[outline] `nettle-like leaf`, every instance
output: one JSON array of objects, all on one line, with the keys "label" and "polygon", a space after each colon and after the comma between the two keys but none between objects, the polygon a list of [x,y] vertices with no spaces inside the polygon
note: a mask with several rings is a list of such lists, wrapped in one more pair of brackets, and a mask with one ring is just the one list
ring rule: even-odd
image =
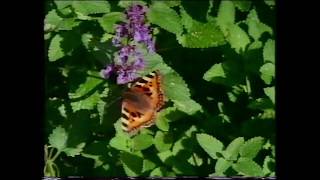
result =
[{"label": "nettle-like leaf", "polygon": [[122,152],[120,155],[120,159],[123,165],[123,167],[127,176],[139,176],[141,174],[143,165],[143,159],[140,157],[134,154],[126,152]]},{"label": "nettle-like leaf", "polygon": [[107,14],[106,14],[100,18],[99,17],[98,21],[103,29],[107,32],[111,33],[115,32],[115,30],[114,26],[116,22],[123,21],[125,20],[124,14],[120,12],[111,12]]},{"label": "nettle-like leaf", "polygon": [[191,99],[191,95],[189,89],[187,85],[180,75],[164,63],[160,55],[159,55],[155,53],[151,54],[144,51],[144,55],[146,62],[146,66],[144,70],[140,72],[140,76],[142,76],[150,72],[155,70],[159,70],[163,77],[163,87],[166,98],[167,98],[172,101],[177,109],[190,115],[202,110],[202,107],[198,103]]},{"label": "nettle-like leaf", "polygon": [[144,159],[143,162],[142,172],[144,172],[152,170],[157,166],[155,163],[147,159]]},{"label": "nettle-like leaf", "polygon": [[250,42],[250,40],[246,32],[241,28],[238,25],[234,24],[229,26],[229,33],[227,37],[226,38],[227,40],[230,44],[232,48],[234,48],[237,53],[239,53],[245,51],[247,46]]},{"label": "nettle-like leaf", "polygon": [[145,4],[147,3],[142,0],[129,0],[131,1],[125,0],[121,0],[118,2],[118,6],[123,8],[127,8],[133,5],[147,5]]},{"label": "nettle-like leaf", "polygon": [[275,6],[275,0],[264,0],[265,3],[272,8]]},{"label": "nettle-like leaf", "polygon": [[266,156],[264,160],[263,167],[263,174],[266,176],[275,171],[275,159],[271,158],[270,156]]},{"label": "nettle-like leaf", "polygon": [[159,168],[155,168],[150,174],[150,176],[155,177],[163,177],[167,176],[167,171],[166,173],[167,170],[163,167],[157,167]]},{"label": "nettle-like leaf", "polygon": [[[179,6],[181,4],[181,0],[176,0],[174,1],[163,1],[168,7],[172,7]],[[158,0],[154,0],[152,1],[156,1]]]},{"label": "nettle-like leaf", "polygon": [[165,4],[167,3],[156,1],[154,1],[149,10],[147,14],[147,17],[149,21],[153,24],[155,24],[166,30],[170,32],[178,35],[182,33],[183,30],[179,15],[172,9]]},{"label": "nettle-like leaf", "polygon": [[70,5],[72,5],[72,1],[68,1],[54,0],[55,3],[57,7],[58,10],[59,8],[59,10],[64,8]]},{"label": "nettle-like leaf", "polygon": [[[82,109],[88,109],[88,110],[92,109],[96,106],[100,99],[100,97],[99,93],[96,88],[103,83],[104,83],[103,80],[95,77],[92,77],[88,76],[85,82],[79,85],[75,92],[71,92],[70,91],[69,96],[72,102],[71,103],[72,108],[74,112],[79,110]],[[98,74],[97,72],[94,74]]]},{"label": "nettle-like leaf", "polygon": [[218,176],[225,176],[224,172],[230,167],[231,167],[232,163],[233,162],[228,161],[223,158],[218,158],[218,159],[215,165],[215,175]]},{"label": "nettle-like leaf", "polygon": [[138,150],[143,150],[148,148],[149,147],[153,145],[153,137],[151,135],[145,134],[140,134],[136,136],[132,139],[133,143],[133,147],[134,149],[140,151]]},{"label": "nettle-like leaf", "polygon": [[66,55],[61,46],[61,43],[63,39],[61,36],[61,35],[58,34],[54,36],[51,41],[49,46],[48,55],[49,61],[51,61],[52,62],[57,60],[65,56]]},{"label": "nettle-like leaf", "polygon": [[236,8],[237,7],[240,11],[244,12],[249,11],[251,7],[252,3],[251,1],[233,1],[233,2]]},{"label": "nettle-like leaf", "polygon": [[60,151],[61,151],[66,148],[67,138],[68,140],[68,134],[65,129],[59,126],[60,127],[55,128],[52,132],[49,137],[49,143],[52,147],[56,148]]},{"label": "nettle-like leaf", "polygon": [[83,15],[87,15],[101,13],[106,13],[110,12],[110,5],[108,1],[97,1],[93,0],[91,1],[73,1],[72,4],[73,9],[74,7],[75,12],[80,14]]},{"label": "nettle-like leaf", "polygon": [[248,32],[249,34],[255,41],[259,39],[262,34],[262,33],[267,32],[272,35],[273,33],[272,29],[267,25],[261,22],[260,21],[257,15],[257,13],[255,9],[252,9],[248,15],[246,21],[246,22],[248,26]]},{"label": "nettle-like leaf", "polygon": [[49,31],[54,29],[58,26],[60,22],[63,18],[59,17],[55,9],[52,10],[48,12],[48,13],[45,17],[44,23],[45,23],[44,29],[45,31]]},{"label": "nettle-like leaf", "polygon": [[217,153],[222,153],[222,150],[224,146],[220,141],[213,137],[207,134],[197,134],[196,136],[199,144],[204,150],[205,151],[209,154],[211,158],[216,159],[218,159]]},{"label": "nettle-like leaf", "polygon": [[246,176],[263,176],[263,172],[261,167],[255,162],[252,160],[248,158],[240,158],[237,163],[232,166],[234,170],[235,170],[239,173]]},{"label": "nettle-like leaf", "polygon": [[261,66],[260,70],[261,74],[261,78],[266,84],[270,84],[272,81],[275,75],[275,67],[273,63],[268,63],[264,64],[263,66]]},{"label": "nettle-like leaf", "polygon": [[221,1],[219,8],[217,19],[217,23],[221,29],[224,34],[227,35],[229,27],[234,24],[235,20],[235,11],[234,2],[230,1]]},{"label": "nettle-like leaf", "polygon": [[265,45],[263,49],[263,54],[264,62],[268,62],[275,63],[275,41],[271,39],[267,39],[269,40],[265,43]]},{"label": "nettle-like leaf", "polygon": [[214,65],[204,74],[203,79],[207,81],[214,81],[215,78],[226,78],[226,75],[222,66],[222,63],[219,63]]},{"label": "nettle-like leaf", "polygon": [[63,150],[67,155],[68,156],[75,157],[75,156],[80,154],[83,150],[84,147],[86,143],[83,142],[83,143],[78,144],[75,148],[73,147],[68,147]]},{"label": "nettle-like leaf", "polygon": [[259,137],[255,137],[250,139],[243,144],[240,149],[240,153],[241,157],[249,158],[253,159],[258,153],[262,148],[263,147],[264,139],[265,138]]},{"label": "nettle-like leaf", "polygon": [[235,139],[227,146],[227,147],[223,153],[223,154],[225,158],[225,159],[230,160],[237,160],[239,152],[241,147],[244,143],[244,139],[243,137],[239,137]]},{"label": "nettle-like leaf", "polygon": [[177,35],[177,39],[180,44],[184,47],[189,48],[203,48],[214,47],[225,44],[225,40],[223,35],[215,19],[214,18],[209,20],[209,22],[205,23],[199,22],[195,20],[193,20],[191,16],[187,14],[187,12],[181,7],[180,6],[181,21],[187,31],[187,33],[181,35]]},{"label": "nettle-like leaf", "polygon": [[160,152],[168,150],[172,147],[173,141],[173,136],[170,134],[159,131],[158,130],[154,138],[153,142],[157,150]]},{"label": "nettle-like leaf", "polygon": [[259,99],[255,99],[250,102],[247,107],[253,109],[258,109],[263,110],[270,109],[274,108],[274,104],[273,106],[272,101],[267,98],[257,98]]},{"label": "nettle-like leaf", "polygon": [[264,88],[264,91],[267,96],[268,96],[273,103],[274,105],[275,103],[275,87],[267,87],[269,88]]},{"label": "nettle-like leaf", "polygon": [[89,44],[92,40],[93,39],[93,35],[90,33],[86,33],[82,34],[82,35],[81,39],[83,44],[86,48],[87,49],[89,50],[90,49]]}]

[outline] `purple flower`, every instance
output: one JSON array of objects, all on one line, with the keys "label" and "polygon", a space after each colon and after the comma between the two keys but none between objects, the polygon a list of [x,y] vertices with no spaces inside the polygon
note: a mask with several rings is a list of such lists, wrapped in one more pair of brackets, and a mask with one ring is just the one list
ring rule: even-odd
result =
[{"label": "purple flower", "polygon": [[106,79],[108,79],[111,75],[113,72],[115,68],[114,65],[108,65],[105,69],[101,70],[101,73],[100,71],[101,76],[105,78]]},{"label": "purple flower", "polygon": [[117,83],[120,84],[124,84],[132,81],[136,79],[137,78],[136,71],[132,69],[126,69],[128,70],[120,69],[118,72]]}]

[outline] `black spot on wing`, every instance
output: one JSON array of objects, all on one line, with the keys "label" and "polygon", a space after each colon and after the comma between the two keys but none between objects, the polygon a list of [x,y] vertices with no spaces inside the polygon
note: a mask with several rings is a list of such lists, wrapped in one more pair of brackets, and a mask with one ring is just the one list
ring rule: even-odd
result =
[{"label": "black spot on wing", "polygon": [[137,118],[137,114],[133,112],[131,112],[130,115],[135,118],[136,116]]},{"label": "black spot on wing", "polygon": [[151,92],[144,93],[148,96],[151,96],[152,94],[152,92]]},{"label": "black spot on wing", "polygon": [[137,82],[142,83],[148,83],[148,81],[142,78]]},{"label": "black spot on wing", "polygon": [[155,77],[153,76],[155,75],[149,74],[147,75],[146,76],[146,77],[151,78]]},{"label": "black spot on wing", "polygon": [[123,122],[122,121],[122,126],[127,127],[127,124]]},{"label": "black spot on wing", "polygon": [[144,90],[142,91],[148,92],[146,91],[150,91],[150,89],[145,87],[141,88]]},{"label": "black spot on wing", "polygon": [[122,109],[127,112],[128,114],[129,112],[129,110],[125,108]]}]

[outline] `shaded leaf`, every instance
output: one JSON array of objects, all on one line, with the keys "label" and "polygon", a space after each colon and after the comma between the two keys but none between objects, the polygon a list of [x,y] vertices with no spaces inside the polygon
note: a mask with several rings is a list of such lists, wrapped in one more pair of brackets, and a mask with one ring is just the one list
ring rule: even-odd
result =
[{"label": "shaded leaf", "polygon": [[65,147],[66,149],[67,138],[68,140],[68,135],[65,129],[59,126],[60,127],[56,127],[49,136],[49,143],[52,147],[56,148],[60,151],[62,151]]},{"label": "shaded leaf", "polygon": [[244,139],[243,137],[239,137],[235,139],[227,146],[227,147],[223,154],[226,159],[229,160],[237,160],[238,155],[240,150],[240,148],[243,144],[244,143]]},{"label": "shaded leaf", "polygon": [[221,153],[223,148],[223,144],[220,141],[213,137],[209,135],[205,134],[196,134],[197,140],[201,147],[209,154],[211,158],[216,159],[218,159],[217,152]]},{"label": "shaded leaf", "polygon": [[50,44],[48,52],[49,61],[51,61],[52,62],[57,60],[65,56],[65,54],[62,48],[61,47],[61,43],[63,39],[59,34],[58,34],[54,36],[51,41]]},{"label": "shaded leaf", "polygon": [[72,2],[72,6],[75,10],[77,12],[83,15],[95,14],[100,13],[108,13],[110,10],[110,5],[108,1],[97,1],[94,0],[90,1],[74,1]]},{"label": "shaded leaf", "polygon": [[143,163],[143,159],[140,157],[131,153],[123,152],[120,155],[120,159],[123,164],[124,169],[128,177],[129,176],[137,176],[141,174]]},{"label": "shaded leaf", "polygon": [[264,48],[263,49],[263,54],[264,62],[270,62],[275,63],[275,41],[271,39],[269,39],[265,44]]},{"label": "shaded leaf", "polygon": [[257,13],[255,9],[252,9],[248,15],[246,20],[248,27],[248,32],[251,37],[253,37],[254,40],[259,40],[259,39],[262,34],[262,33],[267,32],[271,34],[272,36],[273,32],[272,29],[268,26],[260,21],[257,15]]},{"label": "shaded leaf", "polygon": [[112,12],[107,14],[106,14],[102,17],[98,19],[98,21],[103,29],[107,32],[111,33],[115,32],[115,26],[114,28],[115,23],[120,21],[124,21],[125,18],[123,13],[119,12]]},{"label": "shaded leaf", "polygon": [[261,168],[257,163],[250,159],[246,158],[240,158],[236,164],[233,164],[233,169],[234,169],[241,174],[248,176],[263,176],[263,172]]},{"label": "shaded leaf", "polygon": [[146,149],[152,145],[153,143],[153,137],[151,135],[145,134],[140,134],[136,136],[133,139],[133,146],[135,150],[142,150]]},{"label": "shaded leaf", "polygon": [[274,105],[275,103],[275,87],[267,87],[269,88],[264,88],[264,91],[267,96],[268,96],[273,103]]},{"label": "shaded leaf", "polygon": [[274,64],[270,63],[268,63],[264,64],[263,66],[261,66],[260,70],[261,74],[261,78],[266,84],[270,84],[272,81],[275,75],[275,68]]},{"label": "shaded leaf", "polygon": [[231,167],[232,163],[233,162],[228,161],[223,158],[219,158],[216,163],[215,166],[215,175],[218,176],[225,176],[224,172],[230,167]]},{"label": "shaded leaf", "polygon": [[260,137],[254,137],[245,142],[241,147],[240,152],[241,157],[251,158],[251,159],[255,157],[262,148],[264,142],[264,138]]},{"label": "shaded leaf", "polygon": [[232,1],[221,1],[219,8],[218,14],[217,17],[217,23],[221,29],[224,34],[227,35],[227,28],[228,30],[230,26],[234,24],[235,20],[235,11],[234,2]]},{"label": "shaded leaf", "polygon": [[232,48],[234,48],[237,53],[239,53],[245,51],[247,46],[250,42],[250,40],[246,32],[241,28],[237,25],[234,24],[234,25],[229,26],[229,36],[228,34],[227,39],[230,44]]},{"label": "shaded leaf", "polygon": [[165,151],[170,149],[173,143],[173,138],[171,134],[160,132],[162,131],[157,131],[157,132],[154,138],[154,144],[156,148],[159,152]]}]

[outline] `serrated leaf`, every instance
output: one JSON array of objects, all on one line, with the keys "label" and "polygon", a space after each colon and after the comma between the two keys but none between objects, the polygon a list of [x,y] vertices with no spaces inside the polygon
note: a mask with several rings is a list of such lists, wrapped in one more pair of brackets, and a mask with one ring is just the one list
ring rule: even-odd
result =
[{"label": "serrated leaf", "polygon": [[76,148],[68,147],[63,150],[67,155],[68,156],[75,157],[75,156],[80,154],[83,150],[84,147],[86,143],[83,142],[83,143],[78,144],[78,146]]},{"label": "serrated leaf", "polygon": [[167,113],[167,111],[160,111],[160,114],[159,112],[158,117],[156,121],[156,126],[163,131],[168,131],[169,129],[169,125],[168,120],[165,116]]},{"label": "serrated leaf", "polygon": [[123,165],[125,172],[127,175],[128,176],[137,176],[141,174],[143,163],[143,159],[140,157],[134,154],[125,152],[122,152],[120,155],[120,159]]},{"label": "serrated leaf", "polygon": [[143,161],[143,165],[142,172],[144,172],[154,169],[157,165],[153,162],[147,159],[144,159]]},{"label": "serrated leaf", "polygon": [[230,44],[232,48],[234,48],[237,53],[239,53],[246,50],[246,46],[250,43],[250,40],[246,32],[241,28],[238,25],[234,24],[230,26],[229,27],[229,36],[228,34],[227,39]]},{"label": "serrated leaf", "polygon": [[118,2],[118,6],[124,8],[128,8],[129,6],[136,5],[146,5],[146,3],[144,1],[140,0],[129,0],[131,1],[125,0],[121,0]]},{"label": "serrated leaf", "polygon": [[255,41],[253,42],[249,45],[248,50],[252,50],[261,48],[262,46],[262,42],[258,40],[259,41]]},{"label": "serrated leaf", "polygon": [[[174,1],[163,1],[168,7],[172,7],[179,6],[181,4],[181,0],[176,0]],[[155,1],[157,0],[152,0]]]},{"label": "serrated leaf", "polygon": [[166,30],[170,32],[178,35],[182,33],[183,29],[181,24],[179,15],[172,9],[169,7],[163,2],[161,2],[157,1],[152,4],[148,12],[147,13],[147,17],[150,22],[157,25]]},{"label": "serrated leaf", "polygon": [[258,153],[262,148],[264,142],[264,138],[260,137],[255,137],[250,139],[243,144],[240,149],[240,153],[241,157],[244,157],[253,159]]},{"label": "serrated leaf", "polygon": [[108,1],[96,1],[92,0],[90,1],[74,1],[72,2],[72,6],[75,10],[75,12],[77,12],[83,15],[95,14],[100,13],[106,13],[110,12],[110,5]]},{"label": "serrated leaf", "polygon": [[264,160],[262,171],[263,169],[263,173],[265,177],[266,176],[275,171],[275,160],[269,156],[266,156]]},{"label": "serrated leaf", "polygon": [[209,154],[211,158],[216,159],[218,159],[219,158],[216,153],[218,152],[221,153],[223,148],[223,146],[222,142],[221,142],[215,138],[207,134],[197,134],[196,137],[199,144],[204,150],[205,151]]},{"label": "serrated leaf", "polygon": [[49,61],[51,61],[52,62],[57,60],[65,56],[65,54],[62,48],[61,47],[61,43],[63,39],[59,34],[58,34],[54,36],[51,41],[49,46],[48,55]]},{"label": "serrated leaf", "polygon": [[168,164],[166,161],[167,159],[173,155],[171,151],[169,150],[165,151],[162,152],[158,153],[157,154],[157,155],[161,161],[167,164]]},{"label": "serrated leaf", "polygon": [[56,127],[49,136],[49,144],[53,147],[58,149],[58,151],[63,151],[64,148],[66,148],[67,138],[68,140],[68,134],[65,129],[59,126],[60,127]]},{"label": "serrated leaf", "polygon": [[88,76],[85,82],[79,85],[79,87],[74,91],[76,92],[70,92],[69,95],[70,99],[72,100],[71,105],[74,112],[79,110],[82,109],[88,109],[88,110],[92,109],[96,106],[100,99],[100,97],[99,93],[96,89],[99,85],[103,83],[103,81],[104,80],[93,77]]},{"label": "serrated leaf", "polygon": [[79,25],[80,23],[80,21],[76,21],[75,18],[64,18],[59,24],[57,30],[72,30],[74,27]]},{"label": "serrated leaf", "polygon": [[157,132],[154,138],[154,144],[156,148],[159,152],[165,151],[170,149],[173,143],[173,138],[171,134],[160,132],[162,131],[157,131]]},{"label": "serrated leaf", "polygon": [[247,22],[248,28],[248,32],[249,34],[255,41],[259,39],[262,34],[262,33],[267,32],[271,34],[271,36],[273,32],[271,28],[265,24],[261,22],[260,21],[257,15],[257,13],[255,9],[252,9],[248,15],[246,22]]},{"label": "serrated leaf", "polygon": [[166,169],[163,167],[157,167],[159,168],[155,168],[150,174],[150,176],[155,177],[163,177],[167,176]]},{"label": "serrated leaf", "polygon": [[248,176],[263,176],[263,172],[261,168],[257,163],[250,159],[246,158],[240,158],[236,164],[233,164],[233,169],[234,169],[239,173]]},{"label": "serrated leaf", "polygon": [[[252,3],[252,1],[233,1],[233,2],[236,8],[237,7],[240,11],[244,12],[249,11],[251,7]],[[268,1],[270,0],[266,0]]]},{"label": "serrated leaf", "polygon": [[225,41],[224,36],[217,25],[214,21],[210,21],[212,22],[204,23],[197,23],[193,25],[192,26],[188,33],[181,35],[177,35],[177,39],[179,43],[180,44],[184,47],[189,48],[202,48],[217,47],[217,46],[225,44]]},{"label": "serrated leaf", "polygon": [[275,68],[274,64],[270,63],[268,63],[264,64],[263,66],[261,66],[260,70],[261,74],[261,78],[266,84],[270,84],[272,81],[275,75]]},{"label": "serrated leaf", "polygon": [[72,4],[72,1],[67,1],[55,0],[54,2],[57,6],[58,9],[62,9]]},{"label": "serrated leaf", "polygon": [[93,35],[89,33],[84,33],[85,34],[82,34],[81,38],[83,45],[87,48],[85,49],[89,49],[89,44],[93,38]]},{"label": "serrated leaf", "polygon": [[118,135],[116,136],[111,139],[109,145],[110,143],[110,146],[116,149],[125,151],[129,151],[128,142],[128,138],[124,137],[126,136],[120,136]]},{"label": "serrated leaf", "polygon": [[233,162],[228,161],[223,158],[219,158],[216,163],[215,166],[215,175],[218,176],[225,176],[224,172],[230,167],[231,167],[232,163]]},{"label": "serrated leaf", "polygon": [[195,153],[193,153],[187,161],[188,163],[194,166],[198,166],[198,167],[202,165],[203,164],[203,160],[200,156]]},{"label": "serrated leaf", "polygon": [[209,81],[213,80],[213,79],[218,77],[219,78],[225,78],[226,76],[226,75],[223,68],[221,63],[213,65],[208,71],[207,70],[203,77],[204,80]]},{"label": "serrated leaf", "polygon": [[153,144],[153,137],[151,135],[145,134],[140,134],[136,136],[133,139],[133,147],[134,149],[140,151],[138,150],[143,150],[148,148],[149,147]]},{"label": "serrated leaf", "polygon": [[103,34],[103,36],[101,38],[100,42],[105,42],[112,38],[114,36],[112,34],[107,33]]},{"label": "serrated leaf", "polygon": [[268,96],[273,103],[274,105],[275,103],[275,87],[267,87],[269,88],[264,88],[264,91],[267,96]]},{"label": "serrated leaf", "polygon": [[227,30],[230,26],[234,24],[235,20],[235,10],[234,3],[231,1],[221,1],[218,12],[217,19],[217,23],[221,29],[224,34],[227,35]]},{"label": "serrated leaf", "polygon": [[123,13],[119,12],[110,12],[112,13],[105,14],[103,17],[99,18],[98,22],[99,22],[102,28],[107,32],[111,33],[115,32],[115,28],[114,27],[115,23],[120,21],[124,21],[125,17]]},{"label": "serrated leaf", "polygon": [[263,49],[263,54],[264,62],[268,62],[275,63],[275,41],[271,39],[269,39],[265,44],[264,48]]},{"label": "serrated leaf", "polygon": [[272,8],[275,6],[275,0],[264,0],[265,3]]},{"label": "serrated leaf", "polygon": [[235,139],[234,139],[227,147],[223,154],[225,158],[225,159],[230,160],[237,160],[237,159],[240,149],[244,142],[244,138],[243,137],[239,137]]},{"label": "serrated leaf", "polygon": [[49,31],[55,29],[63,19],[59,16],[58,15],[56,11],[57,10],[52,10],[50,11],[49,11],[45,18],[45,31]]}]

